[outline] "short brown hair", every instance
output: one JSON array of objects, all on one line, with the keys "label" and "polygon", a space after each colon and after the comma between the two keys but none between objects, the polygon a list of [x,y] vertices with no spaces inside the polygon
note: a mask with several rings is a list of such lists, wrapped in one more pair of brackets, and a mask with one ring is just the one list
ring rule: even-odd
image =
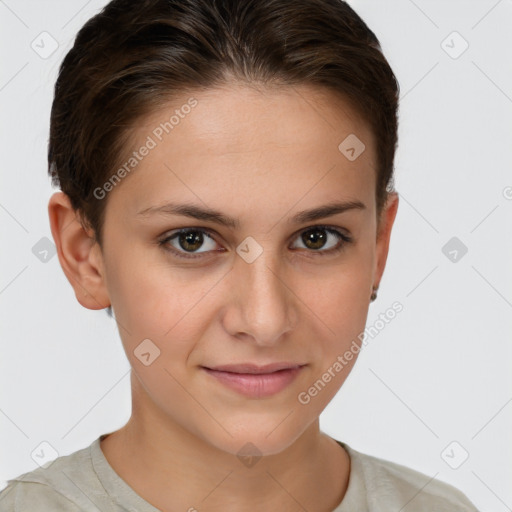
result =
[{"label": "short brown hair", "polygon": [[106,182],[118,165],[130,133],[139,118],[155,111],[174,96],[185,91],[222,85],[234,79],[252,83],[292,85],[297,84],[317,84],[344,96],[369,124],[376,139],[377,171],[376,203],[379,214],[393,185],[393,169],[397,138],[399,85],[383,53],[378,39],[351,7],[341,0],[113,0],[87,22],[77,34],[73,47],[64,58],[59,71],[51,112],[48,163],[52,183],[69,196],[72,205],[89,227],[93,228],[96,240],[102,246],[102,230],[106,201],[95,197],[94,190]]}]

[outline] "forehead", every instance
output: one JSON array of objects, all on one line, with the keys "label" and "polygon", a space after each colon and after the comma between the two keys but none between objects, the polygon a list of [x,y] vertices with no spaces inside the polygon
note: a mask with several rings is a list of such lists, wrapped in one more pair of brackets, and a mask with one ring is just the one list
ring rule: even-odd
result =
[{"label": "forehead", "polygon": [[[148,147],[120,186],[115,187],[114,194],[120,200],[130,198],[130,210],[136,210],[172,195],[182,198],[184,193],[190,200],[217,197],[220,205],[228,201],[235,205],[234,193],[250,201],[259,194],[270,200],[296,202],[306,193],[313,200],[315,192],[327,190],[334,200],[344,193],[348,196],[365,192],[374,195],[376,161],[373,134],[365,121],[342,97],[322,88],[304,85],[275,87],[232,84],[221,87],[192,91],[173,100],[139,121],[133,131],[125,161],[133,151]],[[346,150],[351,146],[359,153],[365,147],[356,159],[347,158]]]},{"label": "forehead", "polygon": [[[150,130],[171,119],[173,112],[181,114],[171,124],[175,123],[172,129],[173,135],[178,134],[194,136],[203,144],[195,149],[202,152],[213,148],[216,153],[223,150],[256,148],[262,144],[273,145],[285,144],[297,147],[306,144],[305,150],[318,147],[320,143],[327,145],[334,143],[344,134],[353,133],[368,143],[373,135],[362,118],[343,96],[321,87],[304,84],[300,85],[268,86],[234,82],[223,86],[195,91],[176,97],[168,107],[163,107],[142,119],[134,133],[139,140]],[[190,109],[186,107],[192,96],[198,104]]]}]

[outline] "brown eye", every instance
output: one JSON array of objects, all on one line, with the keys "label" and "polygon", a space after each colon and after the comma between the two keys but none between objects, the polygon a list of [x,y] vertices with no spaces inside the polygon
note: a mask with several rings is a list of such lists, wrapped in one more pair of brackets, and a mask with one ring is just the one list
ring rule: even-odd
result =
[{"label": "brown eye", "polygon": [[303,245],[301,248],[309,249],[309,252],[316,253],[319,255],[330,254],[342,250],[346,244],[351,242],[352,240],[349,236],[335,229],[324,226],[315,226],[300,233],[300,240]]},{"label": "brown eye", "polygon": [[306,246],[311,249],[320,249],[324,246],[326,242],[328,237],[325,233],[325,230],[315,228],[315,229],[307,231],[302,234],[302,240]]},{"label": "brown eye", "polygon": [[[206,230],[194,228],[185,228],[177,231],[160,241],[159,244],[166,250],[173,253],[178,257],[191,258],[202,257],[203,253],[211,252],[216,250],[216,243]],[[207,248],[203,251],[199,251],[199,250],[205,246]]]},{"label": "brown eye", "polygon": [[200,248],[203,243],[204,238],[200,231],[189,231],[185,232],[179,233],[177,239],[180,246],[187,251],[194,251]]}]

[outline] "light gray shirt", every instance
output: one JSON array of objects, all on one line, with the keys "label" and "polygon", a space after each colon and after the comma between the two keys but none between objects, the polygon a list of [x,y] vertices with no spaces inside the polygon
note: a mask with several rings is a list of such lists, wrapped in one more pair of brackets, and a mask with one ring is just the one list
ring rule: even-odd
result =
[{"label": "light gray shirt", "polygon": [[[9,480],[6,487],[0,492],[0,512],[74,512],[78,511],[93,512],[158,512],[160,511],[136,493],[110,466],[100,447],[101,435],[87,447],[68,455],[59,457],[34,470]],[[333,512],[431,512],[479,512],[464,494],[448,484],[398,464],[358,452],[344,443],[337,441],[349,453],[351,464],[348,487],[343,500]]]}]

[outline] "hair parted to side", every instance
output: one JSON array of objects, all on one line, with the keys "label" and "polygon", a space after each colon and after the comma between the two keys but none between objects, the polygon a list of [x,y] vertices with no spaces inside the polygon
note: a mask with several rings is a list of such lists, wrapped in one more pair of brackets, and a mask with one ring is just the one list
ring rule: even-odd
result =
[{"label": "hair parted to side", "polygon": [[377,209],[379,215],[393,185],[394,157],[397,143],[399,85],[375,35],[347,3],[338,0],[113,0],[87,22],[78,33],[73,46],[62,62],[56,83],[51,113],[48,152],[48,171],[54,185],[66,193],[84,225],[93,229],[96,241],[102,246],[102,229],[107,199],[97,199],[93,190],[102,186],[117,169],[138,119],[154,112],[179,94],[229,83],[236,80],[250,84],[279,85],[317,84],[343,96],[368,123],[375,137],[378,163],[376,195]]}]

